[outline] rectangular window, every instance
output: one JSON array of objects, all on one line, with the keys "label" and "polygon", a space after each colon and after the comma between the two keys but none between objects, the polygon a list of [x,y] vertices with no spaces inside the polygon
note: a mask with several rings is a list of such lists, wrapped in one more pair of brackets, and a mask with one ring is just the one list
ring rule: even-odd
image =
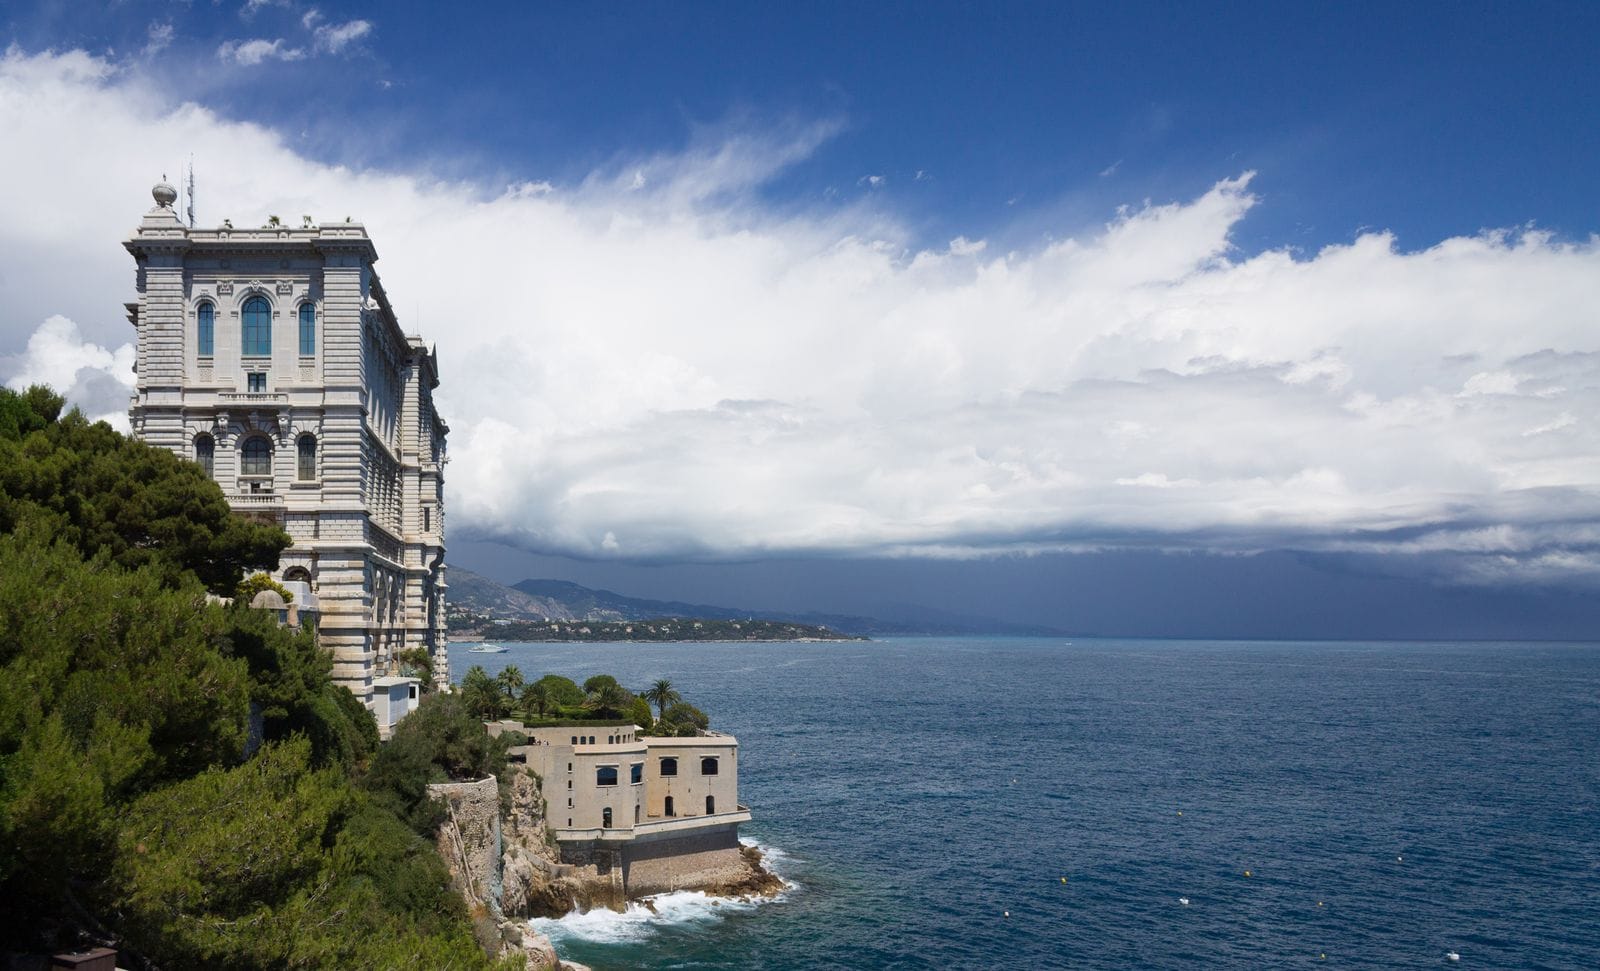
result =
[{"label": "rectangular window", "polygon": [[202,357],[211,357],[214,352],[214,307],[209,303],[204,303],[197,310],[198,336],[198,355]]},{"label": "rectangular window", "polygon": [[618,766],[598,766],[596,769],[596,783],[597,787],[609,787],[618,785]]},{"label": "rectangular window", "polygon": [[676,776],[678,772],[677,758],[671,757],[661,758],[659,765],[659,774],[664,777]]},{"label": "rectangular window", "polygon": [[427,532],[431,531],[431,508],[424,507],[422,511],[423,525],[423,531]]},{"label": "rectangular window", "polygon": [[299,312],[299,332],[300,346],[299,351],[301,356],[313,356],[315,352],[316,337],[315,330],[315,308],[310,303],[301,305]]},{"label": "rectangular window", "polygon": [[718,774],[718,759],[715,757],[703,757],[701,760],[701,774],[704,776],[713,776]]},{"label": "rectangular window", "polygon": [[266,391],[266,374],[262,372],[251,372],[247,374],[247,391],[254,393],[261,393]]},{"label": "rectangular window", "polygon": [[643,762],[639,763],[632,763],[630,767],[630,783],[636,785],[643,783]]}]

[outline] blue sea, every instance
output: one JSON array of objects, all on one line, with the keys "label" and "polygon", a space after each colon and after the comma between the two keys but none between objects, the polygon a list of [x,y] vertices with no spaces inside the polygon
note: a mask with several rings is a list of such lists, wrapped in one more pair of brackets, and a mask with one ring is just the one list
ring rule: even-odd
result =
[{"label": "blue sea", "polygon": [[902,638],[861,643],[510,645],[504,655],[473,655],[453,644],[452,672],[517,664],[525,676],[611,673],[633,688],[664,677],[741,741],[741,798],[755,813],[742,835],[766,848],[792,888],[776,901],[751,906],[678,893],[626,914],[602,912],[538,922],[564,957],[606,969],[1359,967],[1600,968],[1600,644],[1243,642],[985,638]]}]

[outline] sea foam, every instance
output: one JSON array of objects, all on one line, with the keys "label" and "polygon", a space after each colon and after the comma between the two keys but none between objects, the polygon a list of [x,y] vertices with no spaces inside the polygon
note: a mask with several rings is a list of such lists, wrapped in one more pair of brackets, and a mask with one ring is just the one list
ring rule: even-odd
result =
[{"label": "sea foam", "polygon": [[646,897],[644,902],[629,902],[625,911],[620,913],[603,907],[583,912],[573,912],[558,918],[535,918],[528,922],[532,928],[548,937],[558,948],[564,940],[605,944],[638,943],[667,927],[684,928],[717,922],[734,915],[751,913],[762,904],[784,899],[799,888],[799,884],[783,875],[792,858],[780,849],[744,839],[743,844],[760,850],[766,867],[783,880],[784,889],[772,897],[730,898],[710,895],[701,891],[677,891]]}]

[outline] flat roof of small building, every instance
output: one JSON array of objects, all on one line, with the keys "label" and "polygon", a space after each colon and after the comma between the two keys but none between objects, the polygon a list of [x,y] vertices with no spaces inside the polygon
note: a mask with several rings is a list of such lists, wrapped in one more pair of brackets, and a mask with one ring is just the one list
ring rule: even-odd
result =
[{"label": "flat roof of small building", "polygon": [[374,687],[387,687],[405,684],[420,684],[420,679],[415,677],[393,676],[386,676],[375,678],[372,683]]}]

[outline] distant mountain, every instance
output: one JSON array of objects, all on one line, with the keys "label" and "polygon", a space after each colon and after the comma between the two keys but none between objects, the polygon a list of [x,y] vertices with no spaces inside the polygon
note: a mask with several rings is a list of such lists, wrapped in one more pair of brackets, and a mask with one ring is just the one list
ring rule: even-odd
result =
[{"label": "distant mountain", "polygon": [[1053,629],[1010,624],[989,618],[960,615],[912,605],[894,605],[892,619],[811,612],[772,611],[630,597],[608,590],[597,590],[564,580],[526,579],[511,587],[458,567],[450,567],[448,600],[452,613],[471,613],[509,621],[638,621],[671,617],[710,620],[746,620],[757,619],[814,625],[853,635],[934,634],[1015,634],[1056,635],[1063,632]]}]

